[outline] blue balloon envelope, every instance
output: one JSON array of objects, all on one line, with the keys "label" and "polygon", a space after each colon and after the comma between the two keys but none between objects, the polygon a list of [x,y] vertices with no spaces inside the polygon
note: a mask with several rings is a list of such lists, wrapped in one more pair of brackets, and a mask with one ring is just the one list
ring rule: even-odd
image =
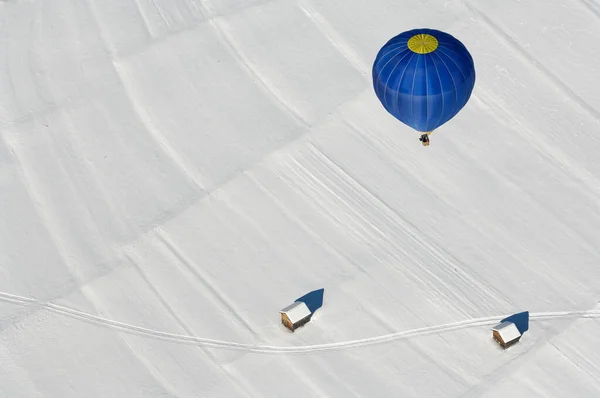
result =
[{"label": "blue balloon envelope", "polygon": [[467,103],[473,90],[476,76],[473,59],[464,45],[450,34],[432,29],[414,29],[400,34],[389,40],[379,51],[373,65],[372,74],[375,93],[386,110],[397,119],[419,132],[431,132],[453,118]]}]

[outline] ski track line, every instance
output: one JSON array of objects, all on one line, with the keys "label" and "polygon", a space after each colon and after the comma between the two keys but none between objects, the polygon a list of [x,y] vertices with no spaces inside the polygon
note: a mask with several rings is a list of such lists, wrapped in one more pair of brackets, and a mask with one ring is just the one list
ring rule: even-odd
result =
[{"label": "ski track line", "polygon": [[586,9],[589,12],[597,18],[600,19],[600,6],[593,2],[594,1],[586,0],[579,0],[579,4],[580,2]]},{"label": "ski track line", "polygon": [[348,43],[335,29],[324,16],[319,13],[309,2],[308,0],[301,0],[298,4],[299,7],[306,16],[312,20],[321,33],[325,35],[330,42],[363,76],[368,77],[369,71],[369,65],[360,55],[351,44]]},{"label": "ski track line", "polygon": [[[529,127],[525,125],[515,118],[505,107],[494,100],[489,101],[496,103],[496,110],[505,115],[506,120],[499,117],[498,112],[489,112],[490,116],[525,138],[531,143],[533,148],[552,166],[571,173],[570,178],[580,184],[581,188],[594,198],[600,196],[600,190],[596,187],[598,185],[595,178],[596,186],[591,186],[584,178],[584,171],[577,165],[572,165],[564,154],[554,155],[555,149],[543,144],[540,144],[530,136],[536,133]],[[539,198],[520,184],[516,182],[508,175],[491,167],[488,172],[492,175],[512,185],[519,190],[542,210],[551,215],[564,227],[567,232],[576,236],[578,240],[584,243],[586,248],[592,253],[595,251],[595,245],[572,226],[568,222],[562,215],[558,215]],[[489,108],[488,103],[483,99],[488,95],[485,92],[483,97],[475,98],[485,105],[485,108]],[[558,160],[557,156],[562,156],[569,163],[567,164]],[[467,151],[463,151],[464,156],[467,156],[474,161]],[[512,123],[508,122],[512,119]]]},{"label": "ski track line", "polygon": [[140,3],[140,0],[133,0],[133,2],[134,2],[139,15],[143,22],[145,28],[150,38],[154,38],[156,37],[152,31],[151,23],[150,23],[145,11],[143,9]]},{"label": "ski track line", "polygon": [[546,68],[541,62],[537,61],[535,57],[528,53],[507,33],[501,28],[487,15],[476,7],[469,1],[463,2],[467,8],[480,18],[484,25],[503,42],[509,47],[513,49],[516,54],[540,72],[543,77],[544,77],[564,93],[566,97],[578,105],[584,110],[593,118],[600,123],[600,112],[588,103],[571,88],[565,83]]},{"label": "ski track line", "polygon": [[[300,160],[293,158],[285,165],[291,174],[287,180],[287,184],[298,196],[303,198],[317,212],[337,225],[338,221],[343,223],[345,230],[350,231],[360,240],[367,239],[389,246],[386,234],[367,218],[368,214],[355,210],[361,206],[352,206],[351,199],[358,200],[357,204],[367,203],[371,198],[361,196],[344,195],[343,188],[351,186],[337,173],[333,178],[319,169],[319,166],[328,167],[319,157],[325,156],[313,144],[309,142],[307,147],[302,148],[306,151],[299,152],[307,164],[303,164]],[[370,312],[370,316],[391,331],[396,329],[386,320],[384,315],[375,310]],[[372,281],[381,285],[384,290],[389,291],[379,280],[373,278],[367,271],[363,273]],[[404,308],[417,319],[424,321],[419,315],[408,307]],[[354,261],[345,256],[348,262],[363,271],[363,268]],[[418,274],[405,269],[405,273],[410,273],[413,278],[418,279]],[[304,192],[303,187],[308,187],[313,191],[314,195]],[[342,214],[350,215],[356,226],[349,225],[349,218]],[[393,272],[400,272],[395,267],[385,266]],[[338,208],[343,208],[343,214],[337,212]],[[397,258],[392,252],[388,255]],[[330,195],[323,195],[324,191]]]},{"label": "ski track line", "polygon": [[[409,330],[373,337],[334,343],[330,343],[302,346],[275,346],[230,342],[188,335],[175,334],[146,328],[101,317],[60,305],[41,302],[31,298],[0,292],[0,301],[18,305],[33,306],[80,321],[100,326],[108,327],[119,331],[176,343],[195,345],[201,345],[211,348],[216,348],[258,353],[282,354],[289,353],[307,353],[348,348],[354,348],[408,338],[448,332],[480,326],[495,324],[508,315],[477,318],[451,323]],[[600,309],[583,311],[565,311],[530,313],[530,320],[544,320],[578,318],[600,318]]]},{"label": "ski track line", "polygon": [[[238,209],[235,200],[232,201],[230,195],[224,200],[225,205],[238,219],[242,219],[253,231],[266,241],[268,241],[268,236],[258,222],[251,217],[242,209]],[[294,366],[289,357],[282,358],[283,359],[285,366],[301,380],[308,390],[310,390],[314,396],[322,397],[327,395],[318,384],[314,383],[312,379],[305,370]],[[253,328],[251,329],[255,337],[258,337],[256,330],[252,325],[251,321],[240,315],[237,315],[237,319]],[[275,250],[282,255],[286,254],[277,247]],[[302,264],[297,260],[292,260],[299,266]],[[254,391],[252,396],[259,396],[258,392]],[[186,333],[191,334],[190,330],[185,329]],[[239,314],[239,311],[235,311],[234,314]],[[229,222],[223,221],[229,226]],[[217,218],[222,219],[218,215]]]},{"label": "ski track line", "polygon": [[[305,138],[311,133],[314,127],[320,124],[330,116],[325,116],[309,122],[299,111],[295,106],[284,98],[283,94],[278,92],[275,86],[244,53],[242,48],[228,30],[222,19],[216,16],[203,4],[198,4],[202,11],[207,17],[206,23],[215,31],[238,64],[255,83],[259,90],[264,92],[271,99],[271,103],[294,122],[295,128],[300,131],[293,137],[279,146],[270,150],[259,158],[243,165],[243,169],[215,185],[201,172],[191,165],[188,159],[177,151],[159,129],[154,126],[148,113],[144,110],[143,101],[140,101],[120,61],[128,56],[118,56],[106,34],[104,25],[100,23],[94,5],[90,4],[94,18],[106,47],[110,52],[116,72],[124,88],[129,101],[145,129],[163,151],[168,158],[176,164],[183,174],[195,184],[201,191],[196,199],[201,202],[215,190],[224,186],[237,178],[246,170],[252,169],[257,165],[285,148],[289,147]],[[332,114],[353,98],[351,98],[332,108],[330,114]],[[180,213],[162,218],[162,225]],[[194,29],[200,25],[196,25],[184,31]],[[269,0],[265,3],[273,2],[278,0]],[[182,32],[176,32],[169,37]],[[192,201],[191,206],[197,202]],[[254,8],[256,5],[247,7]]]},{"label": "ski track line", "polygon": [[[482,378],[478,384],[471,387],[461,395],[461,398],[478,398],[491,391],[511,376],[518,373],[522,367],[531,360],[535,359],[535,354],[547,347],[549,345],[558,351],[560,350],[552,341],[556,338],[574,327],[575,318],[571,318],[569,322],[565,324],[545,330],[542,334],[532,341],[527,342],[525,350]],[[545,344],[537,344],[539,342]]]},{"label": "ski track line", "polygon": [[[106,26],[102,23],[102,19],[98,16],[98,12],[93,1],[87,0],[88,6],[92,14],[100,36],[105,47],[110,55],[114,70],[123,88],[128,100],[136,115],[148,134],[163,152],[167,158],[171,160],[180,170],[185,176],[205,193],[210,180],[198,170],[190,164],[189,160],[180,154],[169,142],[159,128],[155,127],[150,116],[143,105],[143,101],[136,92],[131,80],[124,69],[118,61],[117,52],[107,33]],[[147,32],[152,35],[150,31]]]},{"label": "ski track line", "polygon": [[168,159],[172,161],[189,180],[191,180],[205,195],[210,184],[210,179],[195,167],[191,163],[189,159],[178,151],[169,141],[161,131],[154,124],[151,117],[143,105],[143,100],[136,92],[134,87],[123,66],[116,61],[113,61],[114,68],[123,86],[126,95],[136,115],[148,134],[154,141],[162,151]]},{"label": "ski track line", "polygon": [[[417,245],[430,248],[433,246],[425,244],[419,233],[423,234],[418,228],[395,210],[388,203],[373,192],[370,191],[357,181],[343,168],[326,155],[317,147],[312,142],[311,144],[328,165],[330,170],[335,174],[337,169],[341,174],[340,178],[347,184],[354,187],[353,189],[368,201],[374,202],[381,212],[386,215],[386,219],[390,220],[392,226],[400,228],[405,234],[409,238]],[[435,246],[435,250],[430,250],[430,257],[440,265],[440,270],[448,274],[452,274],[448,268],[444,269],[443,264],[451,264],[451,267],[460,269],[460,278],[466,284],[471,286],[483,297],[488,297],[487,292],[496,290],[491,286],[487,286],[471,275],[474,271],[467,266],[470,272],[464,271],[465,263],[454,255],[436,243]],[[435,274],[426,267],[421,265],[420,267],[424,273],[428,274],[443,286],[447,287],[449,291],[453,291],[449,287],[439,276]],[[427,236],[427,240],[435,243],[435,239]],[[355,135],[360,133],[351,127]],[[418,260],[414,260],[417,264],[421,264]],[[511,303],[504,302],[505,306]],[[462,302],[461,298],[455,298]]]},{"label": "ski track line", "polygon": [[[320,214],[331,222],[337,224],[340,220],[339,214],[336,216],[334,211],[337,207],[331,208],[330,201],[320,196],[323,192],[327,191],[333,197],[337,198],[339,203],[344,203],[348,211],[355,212],[351,206],[328,186],[323,180],[318,178],[316,174],[304,166],[296,159],[292,159],[284,164],[287,170],[286,174],[278,175],[296,195],[304,199],[311,209]],[[334,247],[335,244],[329,242],[323,236],[319,237],[318,233],[313,231],[319,242],[327,242],[326,244],[330,253],[334,253],[338,259],[340,259],[356,269],[373,282],[381,284],[379,280],[373,278],[371,274],[357,262]],[[368,236],[375,240],[374,232],[365,231],[363,235],[355,228],[348,226],[345,228],[360,238],[360,237]],[[352,213],[357,217],[362,220],[374,229],[380,236],[384,236],[382,231],[378,230],[376,226],[358,214]],[[305,229],[311,231],[310,227],[293,215],[289,216]],[[262,187],[263,192],[267,193],[271,192],[253,177],[254,183]],[[381,315],[377,312],[369,314],[381,323]],[[285,207],[278,198],[268,196],[273,200],[283,209]],[[303,187],[309,187],[317,196],[311,195],[303,191]],[[314,153],[311,158],[311,153],[306,154],[302,153],[306,160],[310,160],[314,158]],[[415,317],[422,320],[416,313],[406,306],[406,310],[410,312]],[[414,278],[418,280],[418,275],[414,273],[410,273]],[[396,268],[391,270],[395,272],[399,272]],[[326,212],[319,209],[328,209]],[[382,288],[389,291],[387,287]],[[395,330],[389,326],[388,329]],[[314,203],[320,203],[318,206]]]},{"label": "ski track line", "polygon": [[[328,191],[338,205],[334,208],[344,205],[347,213],[354,219],[360,221],[359,225],[368,230],[361,234],[356,230],[357,234],[370,240],[395,249],[387,254],[398,262],[398,250],[412,260],[420,269],[424,273],[430,276],[441,286],[452,292],[451,287],[437,275],[426,267],[421,259],[399,247],[389,239],[389,230],[399,228],[416,244],[423,247],[424,243],[417,236],[410,232],[404,224],[398,220],[399,215],[391,209],[375,195],[355,180],[344,170],[312,143],[309,143],[308,153],[304,155],[307,162],[306,166],[298,164],[298,170],[302,170],[316,180],[321,186],[315,188],[315,192]],[[380,229],[372,219],[379,214],[386,216],[383,218],[391,222],[387,226],[388,233]],[[397,273],[410,273],[415,279],[419,280],[419,273],[414,273],[407,269],[400,270],[390,265],[384,264],[390,270]],[[448,260],[430,253],[431,260],[438,261],[441,269]],[[366,207],[362,207],[363,204],[370,204],[369,208],[376,208],[376,213],[369,212]],[[351,189],[355,195],[349,195],[344,189]],[[459,296],[454,298],[467,306]],[[334,209],[330,209],[327,214],[335,214]],[[320,174],[322,178],[318,178],[316,172]],[[422,320],[417,314],[413,312],[416,317]],[[326,200],[322,206],[327,206]],[[447,269],[441,270],[448,273]]]},{"label": "ski track line", "polygon": [[157,5],[156,0],[150,0],[153,6],[159,14],[162,20],[162,21],[167,29],[167,31],[171,31],[171,27],[166,18],[161,8]]},{"label": "ski track line", "polygon": [[[130,253],[125,253],[126,257],[136,269],[139,274],[170,315],[184,331],[190,335],[192,334],[192,329],[184,319],[180,317],[153,283],[152,283],[145,270],[138,264],[137,257]],[[232,374],[232,370],[221,367],[223,371],[224,377],[228,378],[231,382],[237,386],[240,391],[244,393],[246,397],[257,396],[257,393],[252,386],[248,384],[244,378],[236,374]],[[213,362],[218,366],[220,366],[219,362],[214,352],[206,351],[201,345],[196,345],[195,347],[202,358]],[[136,354],[138,353],[132,348],[130,349]],[[248,392],[252,392],[253,395],[249,395]]]},{"label": "ski track line", "polygon": [[[147,18],[141,15],[144,20],[149,39],[151,40],[140,45],[132,46],[128,51],[119,51],[116,59],[121,60],[140,53],[145,49],[159,44],[171,39],[193,31],[218,19],[222,19],[240,14],[249,10],[257,8],[263,5],[280,1],[281,0],[256,0],[245,5],[228,13],[217,12],[205,5],[203,0],[197,1],[187,1],[187,4],[196,12],[199,19],[183,27],[171,28],[163,34],[159,33],[152,33],[153,28],[149,27]],[[140,6],[141,0],[133,0],[138,7],[140,14],[144,14]]]},{"label": "ski track line", "polygon": [[[305,134],[311,126],[306,119],[290,101],[284,99],[284,95],[277,88],[264,74],[260,72],[258,66],[253,64],[249,58],[244,53],[241,47],[237,42],[221,21],[211,17],[208,22],[213,29],[222,40],[224,45],[229,49],[232,55],[242,69],[246,71],[250,77],[254,80],[259,89],[262,89],[272,100],[273,104],[294,121],[297,126],[304,128]],[[207,15],[209,11],[204,9]]]},{"label": "ski track line", "polygon": [[[31,205],[40,221],[43,229],[47,233],[49,241],[71,276],[71,282],[75,282],[81,284],[85,277],[82,270],[78,267],[77,262],[72,259],[80,255],[79,251],[74,246],[69,238],[69,233],[64,224],[63,219],[58,212],[57,208],[54,204],[52,194],[47,194],[48,190],[38,172],[29,160],[30,155],[27,154],[27,150],[22,150],[12,142],[8,134],[4,137],[4,141],[16,164],[20,166],[18,171],[21,182],[26,191],[28,196],[31,201]],[[44,144],[49,145],[48,140],[52,141],[52,137],[44,137]]]},{"label": "ski track line", "polygon": [[585,168],[579,164],[572,161],[571,157],[561,149],[536,138],[535,128],[531,127],[528,123],[515,116],[507,107],[504,101],[496,97],[484,90],[480,90],[478,94],[473,100],[478,101],[486,107],[495,110],[489,112],[490,115],[504,125],[514,130],[529,142],[538,152],[538,153],[550,163],[555,165],[560,169],[566,170],[570,172],[573,179],[577,181],[585,187],[594,198],[600,196],[600,182],[591,172],[587,172]]},{"label": "ski track line", "polygon": [[[116,335],[116,339],[120,341],[124,344],[134,360],[144,369],[148,372],[148,373],[162,389],[172,396],[177,396],[177,387],[172,384],[159,370],[156,364],[140,347],[144,345],[144,342],[139,342],[130,334],[125,333]],[[86,298],[92,303],[95,309],[99,311],[107,309],[106,304],[102,298],[92,289],[90,285],[85,285],[81,291]]]},{"label": "ski track line", "polygon": [[[254,337],[258,337],[259,334],[256,329],[246,317],[241,316],[235,305],[210,281],[208,276],[200,272],[191,260],[186,257],[183,253],[172,241],[165,232],[159,229],[155,231],[157,239],[165,246],[167,250],[179,260],[187,270],[193,274],[207,289],[213,295],[212,299],[220,305],[225,307],[231,314],[239,314],[234,316]],[[168,309],[171,314],[184,329],[186,333],[191,334],[191,329],[182,318],[180,318],[158,291],[155,287],[152,287],[164,306]],[[242,386],[244,391],[251,391],[253,396],[260,395],[254,388],[247,383],[246,380],[239,375],[233,375],[234,370],[229,369],[225,371],[237,385]],[[290,369],[309,385],[312,390],[317,392],[317,396],[323,396],[323,392],[319,390],[318,386],[312,385],[310,378],[293,366],[290,365]],[[212,353],[208,353],[208,355],[216,361]],[[144,276],[147,283],[151,285],[150,281]],[[141,273],[141,268],[136,263],[136,266]],[[200,344],[196,346],[200,349]]]},{"label": "ski track line", "polygon": [[[232,314],[240,314],[235,305],[223,294],[216,288],[216,284],[211,281],[209,276],[202,272],[200,268],[195,266],[195,263],[184,254],[176,245],[165,232],[158,228],[155,232],[158,239],[162,244],[182,265],[186,269],[212,294],[214,300],[227,309]],[[256,337],[258,333],[244,317],[237,315],[234,317],[251,333]]]},{"label": "ski track line", "polygon": [[[17,117],[5,120],[0,120],[0,125],[5,126],[10,126],[17,125],[23,122],[31,120],[38,116],[43,117],[57,110],[62,108],[67,105],[73,103],[74,100],[72,95],[67,95],[65,98],[52,102],[45,104],[39,108],[31,109],[23,112]],[[12,79],[9,79],[11,83],[12,83]]]},{"label": "ski track line", "polygon": [[[346,264],[346,263],[372,280],[373,280],[367,270],[354,260],[335,247],[326,236],[313,229],[303,220],[291,211],[289,209],[284,202],[253,175],[249,173],[246,173],[247,176],[264,195],[274,202],[281,212],[300,228],[312,237],[316,239],[320,247],[340,261],[340,264]],[[285,182],[286,181],[284,177],[278,175],[278,178]]]}]

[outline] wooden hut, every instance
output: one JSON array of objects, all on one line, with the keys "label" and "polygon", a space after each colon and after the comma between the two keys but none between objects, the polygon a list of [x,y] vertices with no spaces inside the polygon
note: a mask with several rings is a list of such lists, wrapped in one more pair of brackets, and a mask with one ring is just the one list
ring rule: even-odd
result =
[{"label": "wooden hut", "polygon": [[309,322],[312,316],[312,313],[308,307],[303,301],[297,301],[285,308],[280,311],[281,317],[281,321],[283,325],[293,332],[293,331]]},{"label": "wooden hut", "polygon": [[512,322],[504,321],[492,328],[493,334],[493,338],[501,347],[505,349],[518,342],[522,335],[516,325]]}]

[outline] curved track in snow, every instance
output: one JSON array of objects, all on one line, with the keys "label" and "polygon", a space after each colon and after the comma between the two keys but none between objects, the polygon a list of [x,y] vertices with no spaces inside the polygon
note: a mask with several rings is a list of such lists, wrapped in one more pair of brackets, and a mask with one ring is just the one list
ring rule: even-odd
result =
[{"label": "curved track in snow", "polygon": [[[508,315],[501,315],[471,319],[457,322],[408,330],[374,337],[341,342],[302,346],[279,346],[257,345],[224,341],[188,335],[175,334],[146,328],[101,317],[67,307],[51,303],[45,303],[31,298],[0,292],[0,301],[25,306],[35,307],[91,324],[107,327],[127,333],[176,343],[194,345],[207,347],[257,353],[281,354],[288,353],[306,353],[359,347],[408,338],[448,332],[480,326],[492,325]],[[540,320],[574,318],[600,318],[600,308],[586,311],[567,311],[530,313],[530,320]]]}]

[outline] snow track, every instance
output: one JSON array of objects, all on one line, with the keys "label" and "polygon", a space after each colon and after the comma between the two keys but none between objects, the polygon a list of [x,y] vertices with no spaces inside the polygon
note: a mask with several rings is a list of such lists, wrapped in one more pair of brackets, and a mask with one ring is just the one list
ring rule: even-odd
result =
[{"label": "snow track", "polygon": [[[600,397],[599,310],[552,312],[556,309],[592,308],[600,298],[600,252],[597,247],[600,211],[600,84],[597,77],[600,8],[597,0],[547,0],[487,2],[434,0],[425,2],[290,0],[33,0],[0,2],[0,359],[0,397],[278,397],[283,390],[289,396],[457,397],[461,396]],[[475,60],[477,80],[472,99],[456,118],[435,133],[430,147],[422,148],[416,135],[384,111],[374,94],[369,69],[380,47],[396,33],[418,26],[445,30],[464,42]],[[325,288],[326,305],[312,324],[290,335],[278,322],[276,308],[316,288]],[[531,310],[532,327],[517,348],[499,353],[487,327],[516,310]]]},{"label": "snow track", "polygon": [[[195,336],[175,334],[141,327],[101,317],[56,304],[40,302],[34,299],[6,293],[0,293],[0,300],[8,303],[41,309],[72,318],[84,322],[100,326],[107,327],[123,332],[176,343],[202,346],[212,348],[267,354],[306,353],[356,348],[398,340],[443,333],[495,324],[508,315],[502,315],[472,319],[451,323],[403,331],[380,336],[349,341],[303,346],[292,346],[288,347],[280,346],[256,345],[223,341]],[[530,320],[536,321],[559,319],[588,318],[600,318],[600,309],[584,311],[567,311],[530,313]]]}]

